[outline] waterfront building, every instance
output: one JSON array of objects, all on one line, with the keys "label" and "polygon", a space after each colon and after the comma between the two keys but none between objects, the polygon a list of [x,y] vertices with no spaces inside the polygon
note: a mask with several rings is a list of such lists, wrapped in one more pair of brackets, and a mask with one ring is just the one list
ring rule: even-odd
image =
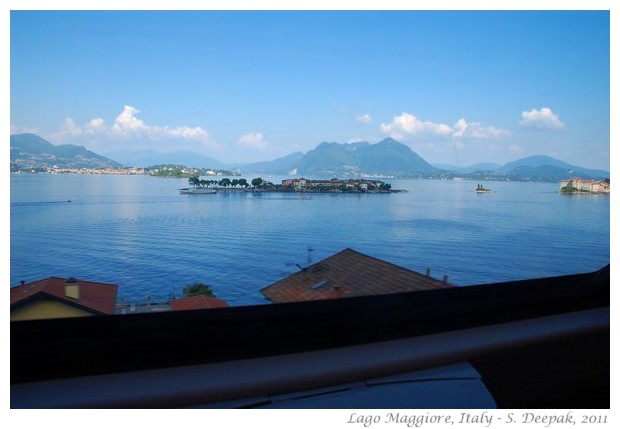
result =
[{"label": "waterfront building", "polygon": [[77,280],[73,278],[64,279],[57,277],[50,277],[29,283],[24,283],[19,286],[10,288],[11,311],[10,316],[11,321],[79,317],[114,314],[118,285]]},{"label": "waterfront building", "polygon": [[310,180],[302,178],[295,178],[293,179],[286,179],[282,180],[282,186],[292,188],[299,190],[303,189],[312,190],[322,189],[323,190],[334,190],[344,188],[349,190],[357,188],[364,191],[380,189],[385,183],[379,180],[353,179],[349,179],[343,180],[335,178],[327,180]]},{"label": "waterfront building", "polygon": [[604,180],[598,181],[586,179],[582,179],[578,177],[573,177],[573,178],[560,181],[560,192],[564,188],[573,188],[580,192],[605,193],[610,193],[610,183],[608,180]]},{"label": "waterfront building", "polygon": [[170,303],[171,309],[174,311],[199,310],[230,307],[226,301],[213,297],[205,295],[198,295],[196,296],[187,297],[171,300]]},{"label": "waterfront building", "polygon": [[452,287],[447,281],[447,275],[442,281],[430,277],[430,269],[425,275],[358,252],[352,249],[347,248],[323,260],[304,268],[297,272],[262,289],[262,293],[268,300],[277,303],[342,298],[440,289]]}]

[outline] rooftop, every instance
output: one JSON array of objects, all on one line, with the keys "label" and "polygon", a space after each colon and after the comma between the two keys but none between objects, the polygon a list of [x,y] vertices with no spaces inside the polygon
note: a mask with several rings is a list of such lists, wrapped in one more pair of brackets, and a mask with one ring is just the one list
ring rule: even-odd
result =
[{"label": "rooftop", "polygon": [[[49,277],[47,278],[24,284],[10,289],[11,308],[15,307],[31,300],[42,297],[46,297],[64,302],[74,306],[98,313],[103,314],[114,314],[115,303],[118,287],[117,285],[71,279],[67,279],[56,277]],[[67,286],[76,288],[79,292],[68,292]]]},{"label": "rooftop", "polygon": [[263,295],[275,303],[306,301],[372,295],[379,295],[395,293],[440,289],[453,286],[445,282],[358,252],[352,249],[348,248],[331,256],[262,289]]},{"label": "rooftop", "polygon": [[170,300],[171,309],[175,311],[192,310],[208,309],[217,308],[221,308],[228,307],[228,305],[225,301],[212,297],[204,295],[195,296],[178,299]]}]

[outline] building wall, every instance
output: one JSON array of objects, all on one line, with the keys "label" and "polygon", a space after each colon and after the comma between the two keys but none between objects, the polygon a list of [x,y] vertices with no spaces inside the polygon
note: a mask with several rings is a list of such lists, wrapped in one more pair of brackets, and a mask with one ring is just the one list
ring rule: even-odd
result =
[{"label": "building wall", "polygon": [[11,310],[10,320],[12,321],[45,319],[93,316],[94,314],[56,301],[48,300],[35,300],[37,301],[30,302]]},{"label": "building wall", "polygon": [[606,182],[598,181],[581,179],[577,178],[566,180],[560,180],[560,190],[564,187],[568,186],[573,187],[580,191],[587,191],[596,193],[601,192],[609,193],[609,187]]}]

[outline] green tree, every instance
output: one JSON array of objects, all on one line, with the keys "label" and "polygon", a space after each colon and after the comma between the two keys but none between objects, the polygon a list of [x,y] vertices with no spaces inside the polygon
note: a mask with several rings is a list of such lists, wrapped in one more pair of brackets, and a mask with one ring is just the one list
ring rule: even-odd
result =
[{"label": "green tree", "polygon": [[190,297],[194,296],[203,295],[215,297],[215,295],[211,287],[212,286],[207,285],[203,283],[193,283],[183,288],[183,295]]},{"label": "green tree", "polygon": [[570,193],[574,193],[580,191],[575,187],[569,186],[565,186],[560,189],[560,193],[566,194]]},{"label": "green tree", "polygon": [[260,187],[263,182],[262,178],[258,177],[260,178],[256,178],[252,179],[251,183],[253,187]]},{"label": "green tree", "polygon": [[221,184],[223,187],[227,187],[231,185],[231,180],[228,178],[224,178],[221,180]]},{"label": "green tree", "polygon": [[240,179],[239,180],[239,186],[246,188],[250,185],[248,184],[246,179],[244,178]]},{"label": "green tree", "polygon": [[237,178],[233,179],[232,179],[231,183],[233,187],[237,187],[239,184],[239,179],[235,179]]},{"label": "green tree", "polygon": [[200,185],[200,180],[198,176],[193,176],[189,178],[188,181],[191,186],[196,187],[199,183]]}]

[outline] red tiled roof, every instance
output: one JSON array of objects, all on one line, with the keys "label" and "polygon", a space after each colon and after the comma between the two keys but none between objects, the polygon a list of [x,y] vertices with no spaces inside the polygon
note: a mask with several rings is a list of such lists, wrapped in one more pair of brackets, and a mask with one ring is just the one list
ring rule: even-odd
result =
[{"label": "red tiled roof", "polygon": [[213,297],[202,295],[178,299],[171,300],[170,303],[171,306],[174,311],[191,310],[205,309],[222,308],[230,306],[224,301]]},{"label": "red tiled roof", "polygon": [[377,295],[404,292],[418,291],[451,287],[451,285],[416,272],[355,251],[351,249],[346,249],[264,288],[260,291],[271,301],[277,303],[326,299],[370,295]]},{"label": "red tiled roof", "polygon": [[[103,314],[114,314],[118,285],[93,282],[89,282],[80,280],[69,284],[66,279],[55,277],[50,277],[11,288],[10,293],[11,307],[19,305],[28,300],[37,298],[37,295],[43,296],[45,295],[77,307]],[[77,285],[79,288],[79,298],[75,299],[67,296],[65,290],[65,285]]]}]

